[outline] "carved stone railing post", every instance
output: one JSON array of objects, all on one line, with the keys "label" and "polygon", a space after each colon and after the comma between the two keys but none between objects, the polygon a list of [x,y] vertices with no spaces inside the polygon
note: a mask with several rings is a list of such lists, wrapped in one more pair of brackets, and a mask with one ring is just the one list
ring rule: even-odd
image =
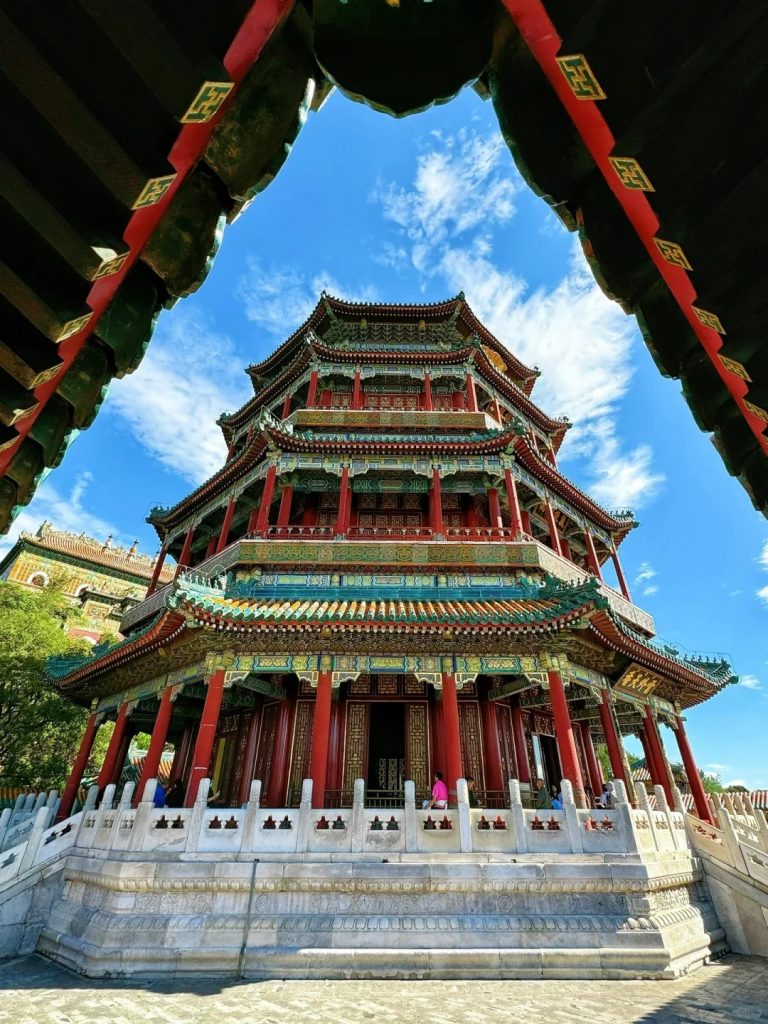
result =
[{"label": "carved stone railing post", "polygon": [[133,795],[135,788],[135,782],[127,782],[124,787],[120,798],[119,805],[120,808],[127,808],[132,805]]},{"label": "carved stone railing post", "polygon": [[257,831],[257,817],[260,806],[262,784],[261,780],[253,780],[250,785],[249,794],[244,817],[241,841],[241,855],[253,852],[256,841]]},{"label": "carved stone railing post", "polygon": [[647,791],[645,787],[642,783],[638,783],[636,788],[637,792],[638,809],[645,812],[649,825],[649,829],[654,843],[654,847],[658,850],[659,846],[654,812],[650,805]]},{"label": "carved stone railing post", "polygon": [[419,847],[418,836],[418,822],[415,803],[415,782],[411,780],[405,781],[404,794],[405,824],[405,846],[406,852],[417,852]]},{"label": "carved stone railing post", "polygon": [[521,798],[519,781],[516,779],[509,779],[510,806],[515,835],[516,852],[523,853],[527,853],[528,849],[528,838],[526,830],[526,825]]},{"label": "carved stone railing post", "polygon": [[33,866],[37,857],[44,832],[47,827],[49,816],[49,810],[46,806],[41,806],[36,813],[34,822],[31,830],[28,836],[27,843],[19,865],[18,874],[20,875]]},{"label": "carved stone railing post", "polygon": [[561,790],[564,815],[572,852],[579,853],[583,851],[582,836],[577,807],[575,803],[572,783],[565,778],[561,783]]},{"label": "carved stone railing post", "polygon": [[2,850],[4,841],[8,830],[12,814],[12,808],[5,808],[0,814],[0,850]]},{"label": "carved stone railing post", "polygon": [[468,787],[465,779],[461,778],[456,782],[457,790],[457,802],[460,843],[461,852],[472,852],[473,844],[471,817],[469,803]]},{"label": "carved stone railing post", "polygon": [[100,809],[103,811],[109,811],[112,809],[116,788],[116,784],[110,784],[105,787],[103,798],[101,802]]},{"label": "carved stone railing post", "polygon": [[313,783],[311,779],[306,779],[302,781],[301,799],[297,827],[297,843],[296,850],[301,853],[306,852],[308,848],[312,817],[312,797]]},{"label": "carved stone railing post", "polygon": [[351,850],[355,852],[362,851],[365,843],[366,833],[366,823],[364,802],[365,796],[365,779],[355,779],[353,790],[353,800],[351,820]]},{"label": "carved stone railing post", "polygon": [[136,808],[129,849],[134,850],[141,850],[146,836],[148,832],[152,811],[154,807],[154,799],[157,786],[157,779],[152,778],[147,781],[139,803]]},{"label": "carved stone railing post", "polygon": [[205,825],[205,814],[207,810],[211,784],[210,778],[205,778],[200,781],[189,821],[189,830],[185,847],[185,852],[195,852],[199,849],[201,836]]},{"label": "carved stone railing post", "polygon": [[622,779],[614,779],[612,782],[614,794],[614,805],[617,815],[617,822],[620,830],[625,838],[625,851],[629,853],[640,853],[640,845],[633,813],[628,797],[626,786]]},{"label": "carved stone railing post", "polygon": [[667,799],[665,791],[662,786],[655,785],[654,790],[656,801],[657,810],[663,813],[666,819],[667,825],[674,847],[679,848],[679,843],[676,830]]}]

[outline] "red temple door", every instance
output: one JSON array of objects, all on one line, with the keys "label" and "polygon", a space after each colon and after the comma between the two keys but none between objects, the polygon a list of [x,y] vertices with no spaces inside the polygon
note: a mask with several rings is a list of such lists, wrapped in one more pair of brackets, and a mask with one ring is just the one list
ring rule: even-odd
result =
[{"label": "red temple door", "polygon": [[459,701],[459,719],[462,761],[462,768],[465,778],[468,774],[473,777],[478,788],[484,783],[480,719],[478,702],[473,700]]},{"label": "red temple door", "polygon": [[514,738],[510,705],[500,702],[496,702],[496,719],[498,734],[502,776],[506,785],[509,779],[517,777],[517,773]]},{"label": "red temple door", "polygon": [[406,778],[415,782],[417,802],[429,795],[431,783],[429,771],[429,747],[428,704],[423,702],[410,702],[406,704],[405,726],[406,730],[406,763],[405,770]]}]

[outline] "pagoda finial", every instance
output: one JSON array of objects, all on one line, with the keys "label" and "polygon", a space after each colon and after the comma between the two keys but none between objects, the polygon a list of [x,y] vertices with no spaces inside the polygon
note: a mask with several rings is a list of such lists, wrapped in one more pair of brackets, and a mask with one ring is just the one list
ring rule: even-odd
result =
[{"label": "pagoda finial", "polygon": [[112,542],[113,536],[110,532],[103,545],[102,550],[109,550],[112,546]]}]

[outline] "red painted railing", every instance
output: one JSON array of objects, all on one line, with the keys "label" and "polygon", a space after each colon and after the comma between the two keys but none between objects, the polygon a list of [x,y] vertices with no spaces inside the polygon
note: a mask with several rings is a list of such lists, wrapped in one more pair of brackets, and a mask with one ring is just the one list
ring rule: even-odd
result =
[{"label": "red painted railing", "polygon": [[380,540],[392,539],[397,540],[429,540],[433,538],[433,530],[429,527],[349,526],[346,536],[348,540],[369,540],[373,539]]},{"label": "red painted railing", "polygon": [[446,540],[453,541],[497,541],[504,540],[509,541],[517,539],[514,530],[510,527],[449,527],[445,529]]},{"label": "red painted railing", "polygon": [[265,537],[277,539],[331,539],[335,536],[333,527],[327,526],[314,526],[297,524],[281,526],[273,525],[267,527],[263,534],[256,532],[247,535],[247,539],[256,539],[260,537]]}]

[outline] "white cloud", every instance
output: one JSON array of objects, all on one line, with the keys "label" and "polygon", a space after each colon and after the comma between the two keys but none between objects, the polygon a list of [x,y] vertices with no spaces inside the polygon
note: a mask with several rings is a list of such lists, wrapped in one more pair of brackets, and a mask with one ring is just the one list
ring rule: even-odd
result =
[{"label": "white cloud", "polygon": [[257,259],[251,257],[247,262],[247,272],[239,279],[235,295],[243,301],[247,318],[272,334],[283,337],[288,335],[307,319],[323,290],[351,301],[374,301],[377,297],[375,290],[370,284],[359,289],[339,284],[329,273],[323,272],[311,276],[289,267],[267,266]]},{"label": "white cloud", "polygon": [[658,592],[659,588],[657,585],[651,585],[644,588],[642,592],[643,596],[651,596]]},{"label": "white cloud", "polygon": [[[764,544],[760,554],[757,559],[758,564],[764,569],[768,571],[768,539]],[[756,595],[758,599],[768,606],[768,585],[765,585],[757,590]]]},{"label": "white cloud", "polygon": [[[370,201],[380,204],[385,218],[400,226],[410,240],[423,248],[425,242],[432,246],[480,226],[510,221],[515,212],[514,197],[520,185],[510,175],[499,171],[499,161],[506,148],[499,134],[483,138],[463,128],[454,136],[445,137],[436,132],[437,147],[419,156],[412,190],[407,190],[392,183],[378,182]],[[414,265],[422,269],[418,261],[414,258]]]},{"label": "white cloud", "polygon": [[649,581],[656,577],[656,571],[649,562],[642,562],[634,580],[635,584],[641,584]]},{"label": "white cloud", "polygon": [[730,770],[730,765],[724,764],[714,763],[710,763],[705,766],[705,768],[714,773],[719,774],[725,771]]},{"label": "white cloud", "polygon": [[757,597],[762,601],[768,606],[768,584],[757,591]]},{"label": "white cloud", "polygon": [[739,676],[739,682],[742,687],[753,690],[758,690],[762,688],[760,680],[755,676],[750,674]]},{"label": "white cloud", "polygon": [[635,324],[599,290],[575,239],[568,271],[555,288],[530,290],[525,280],[494,265],[488,228],[509,221],[515,211],[513,199],[520,185],[511,168],[502,167],[503,143],[497,135],[487,141],[465,131],[452,140],[439,136],[435,151],[419,156],[411,190],[379,183],[371,198],[380,204],[384,216],[398,227],[402,243],[409,246],[413,265],[426,276],[443,278],[451,292],[463,291],[479,318],[524,362],[541,368],[542,376],[536,387],[535,401],[551,415],[567,415],[576,424],[567,436],[560,456],[589,460],[591,478],[587,485],[597,500],[607,505],[639,507],[656,494],[665,477],[651,469],[652,450],[644,443],[626,451],[616,433],[616,407],[629,388],[633,370],[630,360]]},{"label": "white cloud", "polygon": [[746,780],[742,779],[733,779],[724,783],[724,786],[726,789],[732,787],[742,787],[745,789],[749,789]]},{"label": "white cloud", "polygon": [[252,393],[243,370],[243,362],[229,339],[210,328],[201,314],[190,307],[181,307],[162,318],[153,343],[138,370],[132,375],[113,384],[106,408],[124,423],[143,448],[161,464],[197,486],[224,463],[226,446],[220,429],[215,422],[222,411],[235,411]]},{"label": "white cloud", "polygon": [[38,489],[31,503],[20,512],[7,535],[0,539],[0,558],[12,547],[22,532],[35,533],[43,520],[49,520],[55,528],[79,534],[84,533],[97,539],[105,539],[111,534],[116,542],[128,542],[111,523],[92,513],[84,506],[83,500],[88,487],[93,481],[93,475],[87,470],[78,476],[69,494],[64,496],[48,479]]}]

